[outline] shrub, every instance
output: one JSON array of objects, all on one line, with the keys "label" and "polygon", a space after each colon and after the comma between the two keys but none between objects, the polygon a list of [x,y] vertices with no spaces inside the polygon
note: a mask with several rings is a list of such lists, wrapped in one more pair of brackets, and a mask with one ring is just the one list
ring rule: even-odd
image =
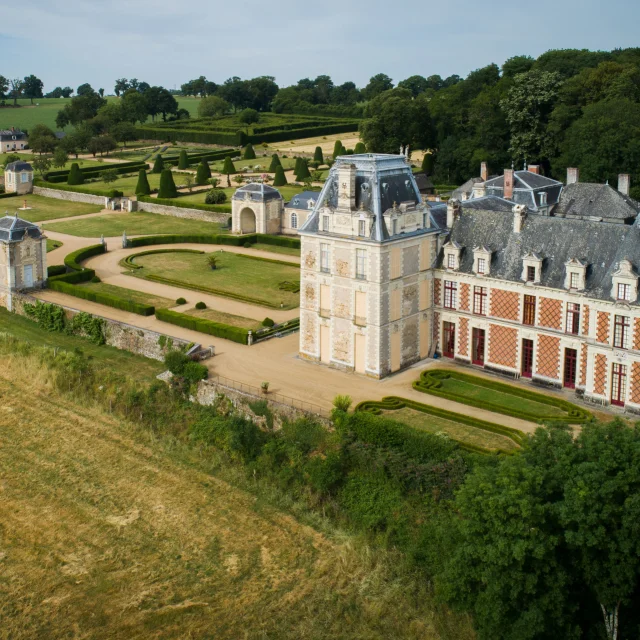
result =
[{"label": "shrub", "polygon": [[256,123],[260,120],[260,115],[257,110],[249,108],[245,109],[239,114],[238,119],[241,123],[249,125],[250,124]]},{"label": "shrub", "polygon": [[252,145],[250,142],[244,149],[243,158],[247,160],[256,159],[256,155]]},{"label": "shrub", "polygon": [[341,141],[340,140],[336,140],[333,151],[333,157],[334,159],[340,155],[342,155],[343,146]]},{"label": "shrub", "polygon": [[195,181],[196,185],[202,185],[207,184],[211,174],[209,166],[206,161],[202,160],[199,164],[197,169]]},{"label": "shrub", "polygon": [[66,265],[51,265],[47,267],[47,276],[50,278],[56,276],[62,275],[66,273]]},{"label": "shrub", "polygon": [[183,305],[187,303],[186,299],[183,297],[178,297],[180,298],[176,299],[176,304],[179,305]]},{"label": "shrub", "polygon": [[146,170],[141,168],[139,172],[138,181],[135,190],[135,195],[150,195],[151,191],[147,176]]},{"label": "shrub", "polygon": [[101,281],[101,279],[96,275],[92,277],[90,282],[93,283],[100,283]]},{"label": "shrub", "polygon": [[355,147],[354,152],[356,154],[362,154],[366,153],[366,147],[364,143],[362,142],[358,142]]},{"label": "shrub", "polygon": [[303,181],[306,179],[311,177],[307,164],[306,160],[301,158],[299,168],[297,169],[295,174],[298,181]]},{"label": "shrub", "polygon": [[165,167],[164,166],[164,162],[161,154],[158,154],[155,159],[154,164],[152,169],[152,173],[159,174],[157,173],[162,173]]},{"label": "shrub", "polygon": [[262,321],[262,326],[269,327],[273,327],[275,323],[271,318],[267,317]]},{"label": "shrub", "polygon": [[182,375],[186,366],[191,360],[181,351],[174,350],[168,352],[165,356],[164,363],[168,370],[175,375]]},{"label": "shrub", "polygon": [[253,246],[251,242],[245,242],[243,246],[248,249],[253,247],[251,246]]},{"label": "shrub", "polygon": [[203,310],[207,308],[207,306],[204,302],[200,301],[196,303],[195,308],[199,310]]},{"label": "shrub", "polygon": [[336,410],[344,412],[348,412],[350,407],[352,403],[352,398],[348,395],[336,395],[333,401],[333,404]]},{"label": "shrub", "polygon": [[248,330],[243,328],[235,327],[221,323],[217,323],[209,320],[165,309],[159,309],[155,311],[158,320],[173,324],[177,326],[204,333],[242,344],[247,344],[248,338]]},{"label": "shrub", "polygon": [[206,366],[200,363],[192,361],[189,361],[184,368],[182,376],[188,383],[195,383],[208,378],[208,370]]},{"label": "shrub", "polygon": [[277,154],[273,154],[272,156],[272,160],[268,169],[268,172],[273,173],[276,171],[278,166],[282,167],[280,159],[278,155]]},{"label": "shrub", "polygon": [[433,173],[434,165],[434,159],[433,154],[429,153],[425,153],[421,166],[422,171],[429,176]]},{"label": "shrub", "polygon": [[67,180],[67,184],[72,185],[80,185],[84,183],[84,179],[83,175],[80,170],[78,163],[72,163]]},{"label": "shrub", "polygon": [[221,189],[212,189],[207,192],[205,199],[205,204],[221,204],[226,202],[227,198],[227,194]]},{"label": "shrub", "polygon": [[323,152],[321,147],[318,146],[315,148],[313,160],[321,164],[324,162]]},{"label": "shrub", "polygon": [[186,150],[182,149],[180,152],[179,156],[178,165],[178,169],[182,169],[183,170],[188,168],[189,164],[187,156]]},{"label": "shrub", "polygon": [[287,179],[282,166],[280,165],[276,167],[274,180],[272,185],[275,187],[279,187],[284,186],[288,184]]},{"label": "shrub", "polygon": [[226,156],[224,162],[223,166],[222,173],[226,175],[235,174],[236,170],[233,162],[230,156]]},{"label": "shrub", "polygon": [[169,199],[178,197],[178,191],[177,191],[172,173],[170,169],[164,169],[161,174],[158,195],[159,198],[167,198]]}]

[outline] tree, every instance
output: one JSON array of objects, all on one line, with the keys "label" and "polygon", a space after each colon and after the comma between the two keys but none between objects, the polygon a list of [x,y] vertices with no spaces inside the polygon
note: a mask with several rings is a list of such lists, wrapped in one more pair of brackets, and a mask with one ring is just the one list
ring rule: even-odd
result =
[{"label": "tree", "polygon": [[258,111],[266,111],[270,110],[272,102],[278,92],[279,87],[275,82],[275,78],[270,76],[262,76],[249,80],[247,84],[249,92],[251,96],[251,106]]},{"label": "tree", "polygon": [[363,91],[364,96],[367,100],[371,100],[382,93],[393,88],[393,83],[390,77],[382,73],[380,73],[372,77]]},{"label": "tree", "polygon": [[[99,109],[106,104],[106,100],[93,91],[89,92],[85,89],[82,94],[76,96],[58,113],[58,117],[56,121],[57,126],[61,126],[58,122],[69,124],[77,125],[93,118],[97,115]],[[90,90],[90,85],[86,85]]]},{"label": "tree", "polygon": [[243,157],[244,159],[249,160],[256,159],[256,155],[252,145],[251,143],[247,144],[247,145],[244,150]]},{"label": "tree", "polygon": [[79,151],[86,149],[87,146],[92,136],[91,131],[85,126],[79,126],[73,131],[69,133],[60,141],[59,145],[69,154],[74,154],[77,159]]},{"label": "tree", "polygon": [[229,175],[237,173],[233,162],[230,156],[226,156],[224,162],[222,173],[227,176],[227,186],[230,187],[230,180]]},{"label": "tree", "polygon": [[160,182],[158,194],[158,198],[169,199],[178,197],[178,192],[175,185],[173,175],[170,169],[163,169],[160,178]]},{"label": "tree", "polygon": [[61,97],[66,98],[64,99],[71,97],[72,92],[73,94],[73,89],[68,86],[61,89]]},{"label": "tree", "polygon": [[356,154],[362,154],[366,153],[366,147],[364,143],[362,142],[358,142],[355,147],[354,152]]},{"label": "tree", "polygon": [[247,108],[240,113],[238,117],[239,121],[246,125],[249,125],[258,122],[260,118],[260,114],[255,109]]},{"label": "tree", "polygon": [[29,136],[29,147],[35,152],[40,154],[47,153],[52,153],[55,149],[57,145],[57,140],[52,130],[44,124],[37,124],[31,130]]},{"label": "tree", "polygon": [[432,153],[425,153],[423,159],[421,166],[422,171],[427,175],[432,175],[433,171],[434,163],[434,157]]},{"label": "tree", "polygon": [[129,89],[122,95],[121,102],[125,119],[132,123],[138,122],[143,123],[147,120],[148,115],[147,106],[147,102],[142,93],[134,89]]},{"label": "tree", "polygon": [[188,173],[188,174],[184,176],[184,182],[190,193],[192,192],[194,181],[194,176],[190,173]]},{"label": "tree", "polygon": [[8,79],[1,75],[0,76],[0,100],[2,103],[6,99],[8,90],[9,88],[9,84],[10,84]]},{"label": "tree", "polygon": [[65,166],[68,161],[68,154],[62,146],[58,146],[55,151],[53,156],[52,163],[54,167],[61,169]]},{"label": "tree", "polygon": [[300,157],[300,163],[295,172],[295,176],[298,181],[303,181],[310,177],[310,172],[306,160]]},{"label": "tree", "polygon": [[218,258],[213,254],[209,254],[206,259],[207,263],[208,266],[213,270],[217,269],[218,262]]},{"label": "tree", "polygon": [[116,169],[106,169],[100,173],[101,178],[103,182],[104,182],[108,185],[114,182],[119,178],[118,173]]},{"label": "tree", "polygon": [[136,186],[135,191],[136,196],[146,196],[150,195],[151,191],[150,186],[148,180],[147,173],[145,169],[140,169],[138,179]]},{"label": "tree", "polygon": [[207,117],[211,117],[222,116],[226,114],[230,111],[230,104],[222,98],[218,96],[208,96],[201,100],[198,106],[198,116],[202,118]]},{"label": "tree", "polygon": [[152,173],[156,174],[161,173],[164,169],[164,162],[161,154],[158,154],[155,159],[154,164],[152,169]]},{"label": "tree", "polygon": [[120,79],[116,80],[115,84],[114,91],[117,97],[118,97],[130,88],[129,82],[125,77]]},{"label": "tree", "polygon": [[427,80],[423,77],[419,75],[414,75],[398,83],[398,87],[407,89],[412,92],[413,97],[417,97],[421,93],[425,92],[429,88],[429,84]]},{"label": "tree", "polygon": [[179,154],[178,166],[178,170],[179,169],[183,170],[188,168],[189,164],[186,150],[182,149]]},{"label": "tree", "polygon": [[82,96],[91,95],[96,93],[89,83],[85,83],[81,85],[80,85],[76,91],[76,96]]},{"label": "tree", "polygon": [[72,185],[80,185],[84,183],[84,178],[78,164],[74,162],[71,166],[67,180],[67,184]]},{"label": "tree", "polygon": [[96,136],[90,139],[87,145],[87,150],[95,157],[99,152],[101,156],[105,153],[107,154],[118,147],[115,141],[111,136],[105,135],[99,135],[101,136]]},{"label": "tree", "polygon": [[242,109],[250,107],[253,101],[253,96],[248,82],[242,80],[238,77],[233,77],[226,80],[223,85],[218,88],[218,95],[223,98],[233,106],[235,110]]},{"label": "tree", "polygon": [[279,157],[277,154],[273,154],[272,159],[270,165],[267,172],[271,173],[275,172],[278,166],[282,167],[282,165]]},{"label": "tree", "polygon": [[211,177],[209,180],[209,185],[210,183],[214,190],[215,189],[216,189],[220,183],[220,179],[216,177]]},{"label": "tree", "polygon": [[14,101],[14,106],[17,106],[17,101],[21,94],[23,90],[23,82],[19,78],[15,79],[10,80],[11,91],[11,95]]},{"label": "tree", "polygon": [[273,182],[273,186],[276,187],[284,186],[288,184],[282,165],[276,167],[274,180]]},{"label": "tree", "polygon": [[211,176],[210,169],[208,163],[203,159],[198,165],[196,175],[195,183],[198,185],[202,185],[207,184],[208,180]]},{"label": "tree", "polygon": [[526,73],[531,69],[535,62],[535,60],[529,56],[514,56],[505,61],[502,67],[502,73],[504,77],[512,78],[521,73]]},{"label": "tree", "polygon": [[122,143],[126,148],[126,142],[136,140],[138,136],[134,125],[128,122],[120,122],[111,128],[111,134],[116,141]]},{"label": "tree", "polygon": [[341,155],[344,148],[343,144],[340,140],[336,140],[335,144],[334,142],[334,147],[332,156],[334,159]]},{"label": "tree", "polygon": [[44,85],[42,81],[34,75],[30,75],[25,77],[22,84],[23,90],[25,97],[29,98],[32,105],[34,98],[43,98],[43,89]]},{"label": "tree", "polygon": [[321,147],[317,146],[315,149],[314,154],[314,158],[313,156],[314,161],[318,162],[323,165],[324,161],[323,152]]},{"label": "tree", "polygon": [[45,156],[41,156],[32,160],[32,164],[35,170],[37,170],[40,174],[43,178],[45,173],[50,169],[52,163],[50,158]]},{"label": "tree", "polygon": [[164,122],[168,113],[176,114],[178,110],[178,104],[173,95],[165,88],[157,86],[152,86],[142,93],[147,114],[152,116],[154,122],[158,113],[162,113]]}]

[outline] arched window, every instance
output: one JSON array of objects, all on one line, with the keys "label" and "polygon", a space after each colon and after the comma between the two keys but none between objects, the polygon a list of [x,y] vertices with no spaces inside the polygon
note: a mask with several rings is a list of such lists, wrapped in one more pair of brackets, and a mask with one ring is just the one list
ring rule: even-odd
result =
[{"label": "arched window", "polygon": [[298,227],[298,217],[296,213],[292,213],[291,216],[291,228],[293,229],[297,229]]}]

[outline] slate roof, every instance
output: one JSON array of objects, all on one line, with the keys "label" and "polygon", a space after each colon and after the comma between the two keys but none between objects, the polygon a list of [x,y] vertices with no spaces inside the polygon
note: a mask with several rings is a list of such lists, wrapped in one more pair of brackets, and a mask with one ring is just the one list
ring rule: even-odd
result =
[{"label": "slate roof", "polygon": [[[293,196],[290,201],[285,204],[285,208],[302,209],[306,210],[312,208],[318,200],[321,192],[315,191],[305,191]],[[311,201],[311,206],[308,205]]]},{"label": "slate roof", "polygon": [[28,162],[22,161],[16,161],[11,163],[10,163],[5,166],[5,171],[11,171],[15,172],[26,171],[33,171],[32,166]]},{"label": "slate roof", "polygon": [[417,172],[413,174],[418,188],[421,193],[429,191],[433,189],[434,185],[430,177],[423,172]]},{"label": "slate roof", "polygon": [[571,218],[597,218],[612,222],[631,224],[640,212],[640,203],[621,193],[609,185],[586,183],[572,183],[565,187],[557,207],[553,210],[553,215]]},{"label": "slate roof", "polygon": [[462,200],[463,193],[468,195],[472,193],[475,184],[483,182],[482,177],[473,177],[468,180],[462,185],[460,186],[451,193],[451,197],[460,200]]},{"label": "slate roof", "polygon": [[281,199],[282,197],[278,190],[268,185],[261,183],[250,183],[237,189],[232,198],[235,200],[243,200],[246,198],[246,194],[249,194],[249,199],[255,201],[265,201],[275,199]]},{"label": "slate roof", "polygon": [[21,240],[27,235],[32,238],[37,239],[42,237],[42,233],[39,227],[32,223],[14,216],[5,215],[0,221],[0,242],[8,243],[9,242],[16,242]]},{"label": "slate roof", "polygon": [[15,130],[0,130],[0,140],[7,139],[12,140],[15,135],[17,140],[25,137],[27,135],[22,131],[17,129]]},{"label": "slate roof", "polygon": [[[558,202],[563,186],[562,182],[525,170],[514,171],[513,202],[517,204],[523,204],[532,210],[537,210],[541,205],[540,193],[546,193],[546,205],[553,206]],[[504,192],[504,175],[491,178],[484,183],[487,195],[503,196]]]},{"label": "slate roof", "polygon": [[[585,291],[588,296],[597,299],[610,300],[613,274],[622,260],[628,259],[636,268],[640,267],[640,226],[637,222],[632,225],[613,224],[588,219],[564,218],[530,213],[526,218],[520,233],[513,233],[513,212],[504,210],[491,199],[486,199],[484,209],[477,206],[481,199],[461,202],[461,212],[450,232],[450,239],[463,247],[460,259],[460,272],[473,274],[473,248],[485,245],[492,253],[490,268],[490,277],[521,283],[522,267],[522,258],[530,252],[542,257],[541,286],[564,289],[565,263],[574,258],[587,265]],[[442,268],[443,254],[441,250],[436,266]]]}]

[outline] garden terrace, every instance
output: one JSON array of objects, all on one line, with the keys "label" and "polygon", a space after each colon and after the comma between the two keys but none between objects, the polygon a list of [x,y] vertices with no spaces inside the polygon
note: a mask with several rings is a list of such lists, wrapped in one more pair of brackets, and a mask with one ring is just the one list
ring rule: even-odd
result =
[{"label": "garden terrace", "polygon": [[31,194],[19,195],[8,194],[0,200],[0,208],[11,213],[24,206],[25,199],[28,209],[19,211],[19,217],[30,222],[37,223],[45,221],[100,212],[103,207],[99,205],[68,201]]}]

